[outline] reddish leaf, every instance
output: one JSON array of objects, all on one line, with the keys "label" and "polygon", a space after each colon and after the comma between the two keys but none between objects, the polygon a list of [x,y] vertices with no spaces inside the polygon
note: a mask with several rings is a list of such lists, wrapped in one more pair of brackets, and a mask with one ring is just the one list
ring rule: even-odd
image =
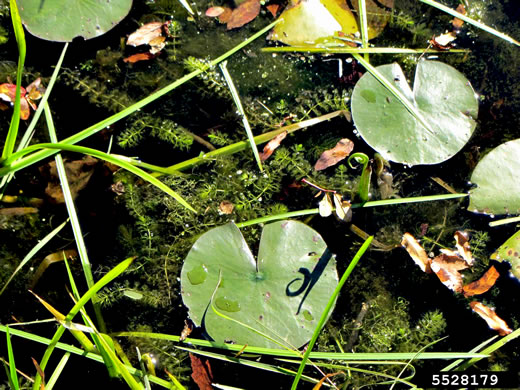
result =
[{"label": "reddish leaf", "polygon": [[232,15],[233,11],[232,9],[228,7],[224,7],[224,11],[218,18],[220,23],[226,24],[230,19]]},{"label": "reddish leaf", "polygon": [[198,386],[200,390],[213,390],[212,383],[213,378],[209,361],[205,359],[203,360],[191,353],[189,353],[192,369],[192,374],[191,376],[195,382]]},{"label": "reddish leaf", "polygon": [[22,97],[20,101],[20,117],[22,120],[26,120],[28,119],[30,115],[30,111],[29,104],[26,98],[24,97]]},{"label": "reddish leaf", "polygon": [[512,330],[508,327],[507,323],[498,316],[493,309],[490,308],[477,301],[472,301],[470,305],[473,311],[480,315],[487,323],[489,327],[497,331],[502,337],[512,332]]},{"label": "reddish leaf", "polygon": [[162,35],[164,22],[151,22],[142,26],[128,37],[127,44],[133,46],[137,46],[145,44],[149,44],[152,40]]},{"label": "reddish leaf", "polygon": [[[451,22],[454,29],[455,30],[460,30],[462,27],[464,23],[464,21],[458,18],[454,18]],[[461,14],[465,15],[466,14],[466,10],[463,4],[459,4],[459,5],[456,10],[458,12]]]},{"label": "reddish leaf", "polygon": [[123,59],[124,62],[129,63],[134,63],[145,60],[149,60],[155,58],[157,54],[153,54],[149,52],[145,52],[147,53],[139,53],[135,54]]},{"label": "reddish leaf", "polygon": [[493,286],[500,275],[494,266],[491,266],[481,278],[475,281],[464,286],[463,287],[464,296],[467,297],[482,294],[486,292]]},{"label": "reddish leaf", "polygon": [[225,200],[219,204],[219,214],[225,214],[227,215],[232,214],[234,208],[234,204],[232,202]]},{"label": "reddish leaf", "polygon": [[467,262],[469,266],[472,266],[474,261],[470,248],[469,240],[468,235],[464,232],[456,231],[454,236],[456,243],[457,250],[460,256]]},{"label": "reddish leaf", "polygon": [[280,7],[280,5],[278,4],[271,4],[266,6],[267,10],[271,13],[274,18],[275,18],[277,14]]},{"label": "reddish leaf", "polygon": [[413,236],[409,233],[404,233],[401,244],[404,247],[415,262],[421,269],[423,272],[430,273],[432,272],[431,267],[431,260],[428,256],[425,251],[422,247]]},{"label": "reddish leaf", "polygon": [[268,142],[264,147],[262,153],[260,153],[260,160],[263,162],[272,155],[272,154],[276,148],[278,148],[281,142],[287,135],[287,131],[284,132],[279,134]]},{"label": "reddish leaf", "polygon": [[431,261],[431,268],[436,274],[443,284],[450,289],[456,292],[462,292],[462,275],[457,271],[468,268],[468,264],[461,258],[455,255],[449,255],[445,253],[442,253]]},{"label": "reddish leaf", "polygon": [[315,170],[318,171],[325,169],[336,164],[340,161],[346,158],[351,152],[353,150],[354,144],[350,139],[344,138],[339,141],[334,148],[324,151],[316,163],[314,167]]},{"label": "reddish leaf", "polygon": [[238,7],[233,10],[231,17],[227,23],[227,29],[239,28],[253,20],[257,17],[260,11],[260,0],[247,0],[239,5]]},{"label": "reddish leaf", "polygon": [[[15,102],[16,85],[8,83],[2,83],[4,84],[0,84],[0,99],[1,99],[8,102]],[[21,88],[21,97],[25,97],[26,91],[22,86]]]},{"label": "reddish leaf", "polygon": [[205,15],[208,17],[217,17],[224,13],[225,12],[225,8],[224,7],[216,6],[215,7],[211,7],[206,10]]}]

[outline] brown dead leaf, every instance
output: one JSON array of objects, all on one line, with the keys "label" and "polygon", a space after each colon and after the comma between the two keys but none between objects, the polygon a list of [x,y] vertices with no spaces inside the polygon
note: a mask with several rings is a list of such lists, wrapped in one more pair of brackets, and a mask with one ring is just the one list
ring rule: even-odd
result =
[{"label": "brown dead leaf", "polygon": [[463,286],[463,292],[465,297],[482,294],[486,292],[493,286],[500,275],[494,266],[491,266],[481,278],[473,282]]},{"label": "brown dead leaf", "polygon": [[14,216],[18,216],[30,214],[38,213],[38,209],[33,207],[12,207],[10,208],[0,208],[0,216],[8,216],[6,217]]},{"label": "brown dead leaf", "polygon": [[[464,21],[458,18],[454,18],[451,22],[454,29],[455,30],[460,30],[462,27],[464,23]],[[459,4],[459,5],[456,10],[458,12],[463,15],[467,14],[466,13],[466,10],[463,4]]]},{"label": "brown dead leaf", "polygon": [[459,256],[442,253],[440,255],[434,258],[431,262],[431,269],[438,277],[444,285],[453,291],[458,292],[462,292],[463,289],[462,284],[462,275],[458,272],[460,270],[468,268],[468,264]]},{"label": "brown dead leaf", "polygon": [[192,374],[191,376],[195,382],[198,386],[200,390],[213,390],[212,383],[213,376],[211,370],[211,369],[208,359],[202,359],[191,353],[189,353],[192,369]]},{"label": "brown dead leaf", "polygon": [[152,52],[146,52],[144,53],[139,53],[135,54],[123,59],[124,63],[134,63],[145,60],[149,60],[155,58],[156,56],[157,55],[150,53]]},{"label": "brown dead leaf", "polygon": [[228,215],[232,213],[234,208],[234,204],[232,202],[225,200],[219,204],[219,213]]},{"label": "brown dead leaf", "polygon": [[339,141],[334,148],[324,151],[316,163],[314,167],[315,170],[318,171],[325,169],[336,164],[340,161],[346,158],[351,152],[353,150],[354,144],[350,139],[344,138]]},{"label": "brown dead leaf", "polygon": [[[73,200],[77,197],[79,191],[86,187],[94,171],[94,168],[98,161],[97,159],[86,155],[83,159],[79,160],[65,162],[65,168]],[[56,168],[56,164],[54,161],[39,169],[43,174],[48,170],[50,177],[45,192],[55,203],[64,203],[64,198]]]},{"label": "brown dead leaf", "polygon": [[278,4],[270,4],[266,6],[267,9],[271,14],[274,18],[276,18],[278,11],[280,7],[280,5]]},{"label": "brown dead leaf", "polygon": [[150,48],[149,52],[154,55],[158,53],[165,47],[166,43],[166,37],[164,36],[160,36],[153,39],[149,42]]},{"label": "brown dead leaf", "polygon": [[127,41],[127,45],[138,46],[151,43],[150,42],[154,39],[162,35],[164,22],[151,22],[142,26],[128,37]]},{"label": "brown dead leaf", "polygon": [[473,311],[480,315],[487,323],[489,327],[497,331],[502,336],[512,333],[512,330],[508,327],[507,323],[503,320],[496,314],[494,310],[477,301],[474,301],[469,304]]},{"label": "brown dead leaf", "polygon": [[259,0],[247,0],[239,5],[238,7],[233,10],[231,17],[227,23],[227,28],[228,30],[241,27],[246,24],[255,19],[258,15],[260,11],[261,6]]},{"label": "brown dead leaf", "polygon": [[401,244],[407,251],[417,265],[420,267],[423,272],[430,273],[432,272],[431,267],[431,260],[428,256],[425,251],[415,238],[409,233],[404,233]]},{"label": "brown dead leaf", "polygon": [[456,243],[457,250],[460,256],[467,262],[469,266],[472,266],[474,261],[470,248],[469,238],[466,232],[456,231],[454,236]]},{"label": "brown dead leaf", "polygon": [[233,10],[229,7],[224,7],[224,12],[220,15],[218,17],[219,22],[225,24],[229,21],[233,12]]},{"label": "brown dead leaf", "polygon": [[272,155],[272,154],[276,148],[278,148],[282,140],[287,136],[288,132],[284,130],[284,132],[279,134],[268,142],[264,147],[262,153],[260,153],[260,160],[263,162]]},{"label": "brown dead leaf", "polygon": [[182,331],[180,336],[179,341],[182,342],[190,335],[193,329],[193,323],[190,321],[192,320],[185,320],[185,325]]}]

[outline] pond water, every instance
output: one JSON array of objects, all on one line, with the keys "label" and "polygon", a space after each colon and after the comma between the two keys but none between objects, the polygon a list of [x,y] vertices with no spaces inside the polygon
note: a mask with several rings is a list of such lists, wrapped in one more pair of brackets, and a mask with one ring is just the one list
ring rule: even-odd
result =
[{"label": "pond water", "polygon": [[[319,172],[312,168],[322,152],[333,147],[342,137],[354,140],[354,152],[365,153],[372,159],[375,151],[364,142],[353,124],[342,116],[290,134],[264,163],[265,173],[260,172],[250,151],[218,156],[174,175],[160,178],[199,212],[192,213],[170,197],[131,174],[105,163],[86,164],[78,154],[64,153],[78,191],[75,203],[96,281],[126,257],[137,256],[129,270],[99,292],[99,303],[109,332],[144,331],[180,335],[188,316],[181,297],[180,276],[184,258],[201,234],[222,224],[318,207],[317,190],[300,182],[302,178],[355,200],[360,173],[343,162]],[[428,253],[438,254],[440,248],[454,248],[454,231],[467,231],[476,261],[474,268],[465,272],[465,283],[478,279],[493,263],[501,275],[493,289],[475,299],[493,307],[514,331],[520,323],[518,280],[509,276],[509,264],[489,261],[490,255],[518,229],[515,223],[490,228],[491,216],[467,212],[468,198],[354,209],[351,223],[314,214],[297,218],[319,232],[336,258],[340,276],[363,241],[351,225],[369,234],[383,245],[372,247],[355,268],[315,349],[323,351],[388,352],[414,352],[445,336],[427,351],[466,352],[496,334],[468,307],[471,300],[444,287],[435,275],[422,273],[399,243],[405,231],[417,236]],[[234,31],[203,15],[209,5],[203,1],[191,4],[199,15],[192,19],[176,0],[136,1],[129,16],[106,35],[87,41],[76,39],[68,49],[60,75],[49,100],[59,139],[65,138],[113,114],[206,64],[263,28],[274,19],[264,6],[256,19]],[[479,97],[479,111],[474,134],[459,152],[442,164],[409,166],[390,162],[393,199],[447,193],[433,178],[439,178],[460,194],[471,190],[470,176],[480,159],[499,144],[519,138],[520,108],[520,48],[465,23],[455,42],[465,53],[431,52],[424,56],[452,65],[468,79]],[[246,138],[241,120],[218,66],[187,82],[151,104],[83,141],[82,145],[131,157],[165,168]],[[338,110],[349,110],[353,86],[365,69],[347,55],[264,53],[260,49],[276,45],[262,37],[228,58],[227,66],[255,135]],[[37,213],[17,216],[0,216],[1,286],[32,247],[67,218],[67,211],[55,188],[58,182],[47,159],[18,172],[3,194],[19,197],[13,205],[5,203],[0,207],[37,207]],[[16,276],[0,298],[2,324],[48,318],[49,314],[27,291],[29,287],[64,314],[72,307],[65,287],[69,282],[62,262],[55,262],[36,279],[37,268],[47,254],[75,248],[73,232],[67,226]],[[416,1],[396,0],[391,21],[371,43],[379,47],[425,48],[432,36],[450,30],[452,17]],[[169,343],[139,338],[117,338],[137,368],[135,347],[158,358],[158,376],[163,376],[163,368],[176,375],[187,388],[194,388],[188,354]],[[175,20],[179,29],[156,58],[131,64],[123,60],[146,49],[125,46],[125,40],[141,23]],[[271,388],[289,388],[292,378],[210,359],[216,383],[251,389],[258,380]],[[520,38],[520,10],[514,1],[469,1],[469,15],[513,37]],[[40,75],[46,85],[64,44],[44,41],[27,34],[27,56],[22,85],[27,86]],[[97,385],[109,382],[104,366],[74,356],[59,379],[63,387],[79,379]],[[0,83],[15,80],[17,52],[6,3],[2,2],[0,21],[8,42],[1,45]],[[514,340],[477,364],[479,370],[518,370],[520,345]],[[375,66],[399,62],[407,79],[411,81],[419,54],[370,54],[370,63]],[[29,355],[40,360],[44,350],[28,341],[13,340],[18,367],[33,377],[34,371]],[[240,229],[254,254],[258,251],[262,225],[256,224]],[[355,373],[352,379],[336,379],[347,387],[373,384],[378,378]],[[52,338],[55,324],[24,326],[24,330]],[[78,258],[70,263],[80,291],[87,291]],[[446,367],[446,361],[424,361],[417,366],[428,372]],[[42,119],[33,139],[34,144],[50,140]],[[0,116],[6,135],[12,113],[7,106]],[[373,178],[370,200],[380,200],[381,191]],[[379,372],[398,374],[397,367],[369,366]],[[363,313],[360,333],[354,333],[354,322]],[[204,338],[204,332],[196,328],[190,337]],[[262,362],[280,365],[276,360],[263,358]],[[76,344],[69,334],[61,341]],[[459,1],[443,1],[454,9]],[[231,214],[221,203],[233,204]],[[109,386],[124,386],[114,379]]]}]

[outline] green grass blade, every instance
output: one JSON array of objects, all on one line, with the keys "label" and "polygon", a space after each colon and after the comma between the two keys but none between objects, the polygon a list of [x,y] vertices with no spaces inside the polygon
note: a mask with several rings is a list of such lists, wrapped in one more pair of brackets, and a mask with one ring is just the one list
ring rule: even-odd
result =
[{"label": "green grass blade", "polygon": [[117,157],[94,149],[75,145],[71,145],[60,142],[55,144],[49,143],[37,144],[29,146],[26,150],[52,149],[53,150],[63,150],[80,153],[101,159],[102,160],[110,162],[127,170],[158,188],[172,197],[189,210],[196,213],[196,210],[187,203],[182,197],[156,178],[148,173],[133,165],[126,160],[124,160],[121,156]]},{"label": "green grass blade", "polygon": [[374,236],[370,236],[363,244],[357,252],[344,273],[324,309],[309,343],[307,347],[296,375],[293,382],[291,389],[296,390],[306,364],[313,347],[334,305],[341,290],[355,267],[369,246]]},{"label": "green grass blade", "polygon": [[70,357],[70,352],[66,352],[62,357],[56,367],[53,373],[46,384],[45,389],[46,390],[52,390],[56,382],[63,371]]},{"label": "green grass blade", "polygon": [[[106,274],[89,289],[78,301],[68,313],[64,321],[66,322],[70,322],[83,306],[96,295],[99,290],[118,276],[128,268],[135,258],[131,257],[120,263]],[[65,330],[65,327],[61,325],[57,330],[49,344],[40,363],[41,370],[44,370],[55,347]],[[33,390],[39,390],[42,378],[37,373],[33,387]]]},{"label": "green grass blade", "polygon": [[482,23],[468,17],[458,12],[435,1],[431,0],[419,0],[426,4],[436,8],[440,10],[464,21],[495,36],[515,45],[520,46],[520,42],[507,35],[500,32]]},{"label": "green grass blade", "polygon": [[[368,33],[367,12],[365,0],[358,0],[359,10],[359,21],[361,37],[362,45],[363,48],[368,48]],[[369,61],[369,55],[367,52],[364,57],[367,62]]]},{"label": "green grass blade", "polygon": [[[61,141],[60,144],[73,145],[87,138],[120,120],[139,110],[193,78],[204,72],[204,68],[200,70],[196,70],[184,76],[172,83],[130,106],[120,112],[109,117]],[[40,161],[56,153],[56,149],[48,149],[46,150],[40,150],[30,155],[22,154],[23,158],[18,161],[14,161],[19,158],[9,160],[9,162],[4,162],[4,167],[0,168],[0,177],[9,173],[17,171]],[[267,32],[280,21],[275,21],[256,33],[246,40],[237,45],[225,53],[209,63],[208,67],[215,66],[246,46]]]},{"label": "green grass blade", "polygon": [[[180,346],[176,346],[176,348],[207,357],[241,365],[255,368],[270,372],[294,376],[296,375],[296,371],[291,370],[286,368],[273,365],[256,361],[238,357],[232,357],[216,353],[185,347]],[[302,374],[302,379],[312,383],[316,383],[320,382],[316,379]]]},{"label": "green grass blade", "polygon": [[9,376],[10,382],[15,390],[19,390],[20,389],[16,370],[16,366],[14,356],[13,350],[10,337],[9,328],[10,327],[6,327],[6,337],[8,353],[9,369]]},{"label": "green grass blade", "polygon": [[235,86],[231,77],[227,69],[227,61],[225,61],[219,65],[234,101],[237,108],[238,113],[242,120],[249,142],[251,148],[260,171],[262,172],[263,170],[262,164],[260,158],[256,145],[253,134],[245,113],[239,96]]},{"label": "green grass blade", "polygon": [[179,1],[181,4],[187,11],[190,15],[195,15],[193,10],[191,8],[189,4],[186,0],[179,0]]},{"label": "green grass blade", "polygon": [[[103,359],[98,353],[86,352],[82,349],[65,343],[58,342],[54,344],[56,348],[91,360],[99,363],[103,363]],[[30,333],[14,329],[10,329],[10,334],[19,337],[45,345],[50,345],[53,340]],[[149,375],[150,381],[167,389],[174,389],[171,383],[155,376]],[[144,375],[140,371],[131,366],[127,366],[128,371],[133,375],[140,376]],[[0,325],[0,332],[6,332],[7,326]]]},{"label": "green grass blade", "polygon": [[[462,193],[457,194],[445,194],[426,196],[393,199],[370,201],[363,203],[355,203],[350,206],[354,209],[359,208],[386,206],[401,204],[435,201],[447,200],[461,198],[469,196],[468,194]],[[318,207],[313,209],[307,209],[272,215],[257,218],[242,222],[236,222],[236,225],[240,228],[260,223],[266,223],[272,221],[283,219],[299,217],[309,215],[318,214],[319,210]]]},{"label": "green grass blade", "polygon": [[261,49],[262,52],[297,52],[322,54],[354,54],[352,53],[361,54],[416,54],[420,55],[425,53],[428,50],[437,54],[469,53],[469,50],[465,49],[450,49],[449,51],[433,50],[427,48],[419,49],[400,48],[388,47],[371,47],[365,48],[361,47],[355,48],[342,46],[321,47],[295,46],[266,47]]},{"label": "green grass blade", "polygon": [[[208,161],[217,156],[230,155],[246,149],[250,145],[248,141],[240,141],[233,144],[228,145],[200,156],[179,163],[166,168],[170,174],[179,171],[185,170],[203,162]],[[341,115],[346,113],[345,111],[339,110],[321,116],[285,126],[262,134],[254,137],[254,141],[256,145],[266,142],[286,131],[289,134],[298,130],[306,128]]]},{"label": "green grass blade", "polygon": [[18,8],[15,0],[10,0],[10,10],[12,22],[19,53],[16,80],[16,92],[13,112],[8,133],[5,142],[4,147],[0,161],[7,159],[13,152],[18,132],[20,120],[20,110],[21,88],[22,75],[26,53],[26,48],[25,37],[23,28]]},{"label": "green grass blade", "polygon": [[[476,352],[480,351],[487,345],[500,336],[496,335],[486,340],[470,350],[470,352]],[[443,371],[450,371],[452,370],[464,361],[463,359],[457,359],[457,360],[451,363],[447,366],[440,370]]]},{"label": "green grass blade", "polygon": [[397,98],[400,102],[410,113],[430,134],[435,134],[430,125],[418,110],[413,103],[409,101],[403,93],[399,90],[380,73],[376,68],[371,65],[366,61],[358,54],[352,54],[356,60],[361,63],[370,74],[374,77]]},{"label": "green grass blade", "polygon": [[66,226],[68,219],[50,232],[33,247],[22,260],[7,281],[0,291],[0,297],[4,291],[14,277],[42,248]]}]

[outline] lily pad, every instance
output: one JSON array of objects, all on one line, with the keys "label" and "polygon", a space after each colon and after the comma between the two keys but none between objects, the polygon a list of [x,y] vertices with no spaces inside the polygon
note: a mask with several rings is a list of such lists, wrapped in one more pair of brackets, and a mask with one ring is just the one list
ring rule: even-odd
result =
[{"label": "lily pad", "polygon": [[17,0],[22,22],[30,33],[40,38],[51,41],[68,42],[80,36],[88,40],[102,35],[117,25],[130,11],[132,4],[132,0]]},{"label": "lily pad", "polygon": [[504,214],[520,214],[520,183],[518,179],[520,171],[520,139],[507,142],[495,148],[489,153],[478,163],[471,176],[471,182],[478,186],[470,191],[470,202],[468,208],[469,211],[499,215]]},{"label": "lily pad", "polygon": [[506,261],[510,263],[511,265],[510,273],[515,277],[520,280],[520,231],[518,231],[503,244],[499,247],[497,251],[491,255],[491,259],[501,262]]},{"label": "lily pad", "polygon": [[232,223],[208,231],[196,241],[185,260],[181,273],[182,297],[192,320],[197,326],[203,325],[208,335],[217,342],[231,342],[280,349],[279,345],[236,322],[222,317],[215,313],[211,305],[219,312],[259,331],[287,346],[300,347],[309,341],[325,306],[338,283],[335,261],[322,238],[316,231],[304,224],[296,221],[279,221],[266,226],[262,233],[257,262],[238,228]]},{"label": "lily pad", "polygon": [[469,82],[459,71],[444,63],[435,61],[420,61],[416,69],[413,91],[409,86],[400,66],[395,63],[380,66],[376,68],[386,80],[400,90],[426,121],[429,125],[431,130],[426,129],[419,121],[393,94],[368,72],[359,80],[354,89],[352,99],[352,117],[361,137],[387,160],[410,165],[440,163],[452,157],[466,144],[475,129],[478,110],[478,100]]},{"label": "lily pad", "polygon": [[[351,11],[344,0],[302,0],[298,2],[294,1],[285,9],[278,19],[283,19],[275,26],[268,39],[279,41],[289,45],[314,45],[332,40],[335,33],[340,32],[349,35],[355,34],[359,29],[355,18]],[[336,44],[342,41],[335,40]]]}]

